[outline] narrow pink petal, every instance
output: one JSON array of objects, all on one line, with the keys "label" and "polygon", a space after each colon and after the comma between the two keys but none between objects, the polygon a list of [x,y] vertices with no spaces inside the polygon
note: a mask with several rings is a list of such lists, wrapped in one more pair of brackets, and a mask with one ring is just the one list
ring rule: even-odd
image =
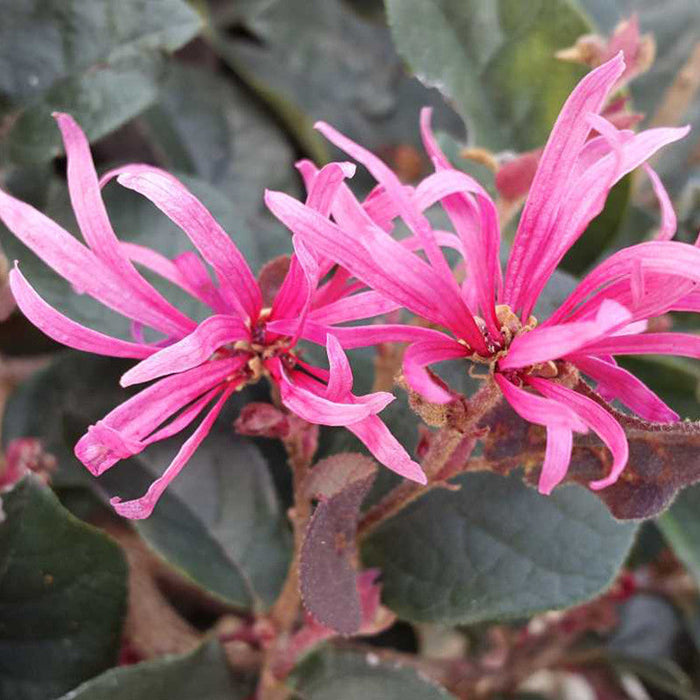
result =
[{"label": "narrow pink petal", "polygon": [[560,113],[550,135],[539,163],[520,221],[509,259],[504,290],[504,301],[514,308],[520,308],[523,304],[521,297],[522,289],[542,252],[541,245],[546,238],[561,206],[563,194],[567,191],[577,155],[585,144],[591,128],[584,116],[589,113],[599,113],[611,89],[624,70],[623,55],[619,54],[612,59],[586,75],[579,83],[567,100]]},{"label": "narrow pink petal", "polygon": [[651,182],[659,203],[661,212],[661,225],[659,230],[654,237],[657,240],[671,240],[676,232],[677,224],[677,220],[673,206],[667,191],[658,175],[646,162],[643,167]]},{"label": "narrow pink petal", "polygon": [[328,384],[326,392],[326,398],[331,401],[337,401],[342,402],[351,392],[353,384],[353,377],[351,368],[345,352],[337,339],[333,335],[328,334],[326,342],[326,349],[330,368]]},{"label": "narrow pink petal", "polygon": [[329,304],[315,308],[308,316],[309,320],[322,324],[335,324],[369,318],[400,309],[400,305],[373,291],[368,291],[343,298]]},{"label": "narrow pink petal", "polygon": [[224,404],[236,387],[229,387],[223,393],[211,410],[194,432],[184,443],[174,459],[162,475],[152,483],[145,495],[140,498],[128,501],[123,501],[118,497],[114,497],[109,501],[119,515],[132,519],[143,519],[149,517],[162,494],[170,483],[177,477],[204,439],[209,433]]},{"label": "narrow pink petal", "polygon": [[44,301],[29,284],[17,267],[9,273],[9,283],[16,302],[23,313],[33,324],[53,340],[78,350],[114,357],[145,358],[152,354],[155,350],[151,347],[114,338],[82,326],[63,315]]},{"label": "narrow pink petal", "polygon": [[324,216],[328,216],[339,187],[343,182],[345,178],[351,178],[355,175],[356,165],[346,162],[335,162],[328,164],[319,170],[310,187],[307,197],[306,204],[320,213]]},{"label": "narrow pink petal", "polygon": [[427,264],[384,233],[373,235],[371,231],[365,231],[365,235],[358,239],[284,193],[267,191],[265,198],[267,205],[275,216],[294,232],[302,236],[315,251],[337,262],[370,287],[425,318],[445,325],[453,329],[458,328],[461,335],[476,348],[486,352],[483,337],[470,313],[457,293]]},{"label": "narrow pink petal", "polygon": [[223,314],[228,313],[229,309],[218,288],[213,282],[208,269],[197,254],[193,251],[185,251],[176,257],[173,262],[181,275],[191,288],[195,290],[196,296],[212,309]]},{"label": "narrow pink petal", "polygon": [[700,312],[700,290],[697,289],[684,295],[674,302],[670,310],[693,312]]},{"label": "narrow pink petal", "polygon": [[[427,339],[451,338],[437,330],[415,326],[396,324],[380,324],[364,326],[336,327],[323,324],[319,324],[307,319],[300,337],[323,346],[326,338],[329,333],[334,335],[345,349],[351,349],[370,346],[385,342],[409,342]],[[297,325],[292,319],[285,319],[272,322],[267,325],[270,331],[284,335],[288,335],[293,332]]]},{"label": "narrow pink petal", "polygon": [[645,275],[652,274],[675,276],[696,283],[700,282],[700,249],[692,245],[673,241],[652,241],[625,248],[609,257],[586,276],[550,319],[547,323],[559,323],[591,295],[602,290],[607,286],[621,279],[630,279],[641,264]]},{"label": "narrow pink petal", "polygon": [[285,319],[290,321],[290,330],[287,334],[292,337],[289,345],[294,345],[298,340],[303,329],[309,312],[320,277],[321,271],[315,256],[308,249],[299,235],[295,234],[292,239],[295,253],[290,262],[290,266],[280,289],[275,298],[270,316],[271,320]]},{"label": "narrow pink petal", "polygon": [[617,132],[620,138],[614,150],[589,168],[577,180],[573,181],[568,191],[563,197],[559,216],[553,224],[547,240],[542,242],[542,253],[531,270],[531,274],[522,295],[524,315],[528,315],[553,271],[573,244],[584,231],[592,219],[602,211],[609,190],[622,177],[640,165],[660,148],[685,136],[688,132],[688,128],[671,129],[663,128],[648,130],[628,138],[624,137],[624,132]]},{"label": "narrow pink petal", "polygon": [[[299,315],[307,300],[308,284],[308,278],[297,256],[292,256],[289,263],[289,267],[280,287],[275,295],[269,320],[284,320],[293,324],[295,329],[299,328]],[[297,330],[290,330],[287,334],[293,335]]]},{"label": "narrow pink petal", "polygon": [[296,385],[287,377],[286,373],[282,371],[279,383],[281,398],[284,405],[295,414],[311,423],[333,426],[348,426],[381,411],[389,403],[394,400],[393,396],[385,392],[377,392],[373,403],[341,403],[330,400],[307,389]]},{"label": "narrow pink petal", "polygon": [[429,401],[440,404],[449,403],[453,398],[451,394],[435,383],[424,368],[431,364],[452,359],[464,359],[469,353],[463,345],[449,338],[421,341],[410,345],[405,352],[403,360],[403,374],[411,388],[423,396]]},{"label": "narrow pink petal", "polygon": [[173,261],[160,253],[148,247],[129,242],[121,242],[121,247],[124,253],[131,261],[136,263],[157,274],[171,283],[185,290],[193,296],[197,296],[195,290],[184,277]]},{"label": "narrow pink petal", "polygon": [[228,308],[210,277],[207,269],[197,254],[192,251],[186,251],[172,261],[160,253],[145,246],[129,242],[122,242],[121,247],[130,260],[155,273],[172,284],[182,289],[218,313],[226,313]]},{"label": "narrow pink petal", "polygon": [[[144,448],[142,441],[170,418],[209,391],[238,373],[245,363],[245,357],[209,362],[199,367],[163,379],[143,390],[117,407],[95,425],[91,426],[75,447],[75,456],[97,477],[126,456],[123,449],[135,447]],[[118,450],[113,449],[116,438],[121,440],[122,447]],[[108,444],[103,435],[108,432],[114,436]]]},{"label": "narrow pink petal", "polygon": [[161,317],[161,328],[170,328],[169,333],[186,332],[191,326],[191,321],[160,294],[138,273],[124,253],[112,228],[102,198],[87,138],[71,116],[66,114],[54,113],[62,134],[67,160],[67,176],[69,193],[74,213],[81,232],[89,247],[113,272],[121,277],[123,287],[131,289],[134,295]]},{"label": "narrow pink petal", "polygon": [[640,416],[646,420],[665,423],[679,421],[679,416],[639,379],[626,370],[596,357],[579,355],[570,359],[582,372],[598,382],[597,390],[608,400],[616,399]]},{"label": "narrow pink petal", "polygon": [[499,369],[511,369],[531,366],[543,362],[559,359],[565,355],[572,354],[589,343],[594,342],[621,328],[631,320],[632,316],[629,311],[614,301],[605,300],[598,310],[595,320],[574,322],[541,327],[517,336],[512,342],[505,357],[499,360]]},{"label": "narrow pink petal", "polygon": [[379,462],[401,476],[421,484],[427,484],[427,478],[420,466],[412,460],[406,451],[378,416],[374,415],[346,427],[358,437]]},{"label": "narrow pink petal", "polygon": [[496,372],[494,378],[505,398],[518,415],[529,422],[548,427],[559,427],[580,432],[587,432],[587,427],[580,417],[571,409],[560,403],[527,391],[513,384],[503,376]]},{"label": "narrow pink petal", "polygon": [[[448,231],[434,230],[436,240],[441,247],[450,248],[458,252],[464,258],[464,247],[460,238],[454,234]],[[416,251],[424,249],[422,242],[417,236],[411,236],[398,241],[408,249],[412,251]]]},{"label": "narrow pink petal", "polygon": [[[431,181],[440,180],[443,188],[447,185],[447,192],[437,194],[462,241],[468,272],[476,289],[480,309],[485,318],[489,330],[494,338],[501,339],[500,327],[495,314],[495,301],[501,285],[502,277],[499,258],[500,242],[500,231],[496,207],[488,194],[481,185],[468,175],[454,169],[439,147],[433,136],[430,123],[431,110],[425,107],[421,112],[421,133],[426,150],[434,160],[438,172],[421,183],[416,192],[416,198],[422,208],[421,200],[431,188]],[[436,192],[430,192],[431,198],[436,196]],[[469,196],[476,195],[476,202]]]},{"label": "narrow pink petal", "polygon": [[311,189],[315,178],[319,170],[315,164],[308,159],[301,159],[295,163],[295,167],[298,171],[304,183],[305,188],[307,192],[307,196]]},{"label": "narrow pink petal", "polygon": [[[362,203],[362,207],[375,224],[387,233],[391,233],[394,228],[394,221],[399,215],[398,207],[390,193],[385,190],[381,185],[377,185],[369,194]],[[406,194],[412,195],[413,188],[405,186]]]},{"label": "narrow pink petal", "polygon": [[172,178],[164,176],[156,172],[143,172],[134,174],[124,173],[117,178],[120,184],[145,196],[150,200],[187,234],[204,258],[216,272],[223,292],[228,302],[241,312],[244,318],[256,319],[262,304],[261,294],[253,273],[237,247],[202,203],[183,185]]},{"label": "narrow pink petal", "polygon": [[328,124],[321,122],[317,122],[315,127],[331,142],[367,168],[367,169],[391,197],[396,205],[398,212],[412,231],[423,240],[426,253],[431,265],[443,278],[447,284],[455,285],[452,273],[442,252],[435,242],[430,224],[420,210],[415,207],[407,193],[405,188],[396,175],[385,163],[368,151],[340,133]]},{"label": "narrow pink petal", "polygon": [[623,427],[606,410],[593,400],[553,382],[539,378],[531,377],[527,381],[545,396],[576,412],[581,419],[597,434],[606,445],[612,454],[613,462],[609,475],[602,479],[590,482],[590,487],[595,490],[600,490],[616,482],[627,463],[629,454],[629,447]]},{"label": "narrow pink petal", "polygon": [[547,427],[547,438],[545,456],[538,484],[538,489],[541,494],[550,495],[553,490],[565,477],[570,463],[573,443],[573,435],[571,430],[565,427]]},{"label": "narrow pink petal", "polygon": [[585,346],[580,350],[581,354],[599,355],[604,354],[618,355],[643,354],[657,354],[672,355],[700,359],[700,335],[667,332],[663,333],[646,333],[638,335],[622,335],[603,339]]},{"label": "narrow pink petal", "polygon": [[124,387],[153,380],[169,374],[179,373],[201,365],[211,358],[218,349],[225,345],[249,338],[250,332],[244,323],[237,317],[221,315],[215,315],[204,320],[194,331],[177,342],[160,350],[131,368],[121,377],[120,384]]},{"label": "narrow pink petal", "polygon": [[569,178],[569,187],[562,193],[559,210],[548,231],[540,240],[541,252],[531,263],[529,276],[522,286],[519,300],[523,318],[529,317],[541,292],[556,267],[567,251],[580,236],[590,221],[602,211],[609,192],[622,172],[624,159],[623,146],[627,138],[603,118],[596,114],[585,115],[585,121],[596,127],[609,146],[609,153],[579,174],[581,158],[577,158]]},{"label": "narrow pink petal", "polygon": [[[166,425],[142,440],[144,447],[166,439],[175,435],[190,425],[222,390],[222,385],[218,385],[184,409]],[[238,379],[228,382],[228,386],[234,388],[240,385],[244,380],[244,375],[239,375]]]},{"label": "narrow pink petal", "polygon": [[165,334],[178,336],[194,328],[195,324],[191,320],[186,328],[169,318],[164,318],[162,314],[143,302],[142,298],[134,294],[132,289],[124,285],[123,279],[80,242],[50,219],[35,209],[0,190],[0,217],[10,231],[41,259],[82,293],[86,293],[113,310],[161,331]]},{"label": "narrow pink petal", "polygon": [[178,179],[167,171],[150,164],[140,163],[129,163],[124,165],[114,168],[104,173],[99,180],[99,186],[101,190],[110,182],[114,179],[123,174],[143,174],[154,173],[160,176],[168,178],[176,185],[180,184]]}]

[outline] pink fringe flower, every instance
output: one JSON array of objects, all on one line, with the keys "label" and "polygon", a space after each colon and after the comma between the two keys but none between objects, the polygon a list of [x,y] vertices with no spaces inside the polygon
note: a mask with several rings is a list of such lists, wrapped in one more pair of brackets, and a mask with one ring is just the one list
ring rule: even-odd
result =
[{"label": "pink fringe flower", "polygon": [[[646,353],[700,357],[700,337],[681,333],[646,332],[647,319],[675,310],[697,312],[700,308],[700,249],[671,240],[677,222],[659,178],[654,181],[662,203],[662,227],[658,239],[620,250],[588,274],[557,310],[542,323],[532,315],[539,296],[560,261],[604,205],[610,189],[625,175],[646,162],[658,149],[687,135],[688,128],[657,128],[637,134],[616,128],[599,115],[608,96],[626,69],[620,53],[582,79],[563,106],[538,165],[510,253],[504,280],[499,262],[500,234],[495,205],[477,181],[450,165],[430,131],[430,110],[423,110],[421,122],[424,145],[436,170],[415,188],[402,185],[394,173],[376,157],[322,122],[316,126],[329,140],[367,168],[380,184],[363,204],[357,202],[346,187],[341,188],[331,208],[332,221],[282,193],[268,192],[266,202],[275,215],[317,252],[331,258],[372,289],[447,332],[411,326],[392,325],[335,329],[328,319],[310,319],[302,335],[319,343],[331,331],[347,349],[372,340],[410,341],[404,357],[404,374],[411,387],[433,402],[448,403],[452,396],[434,382],[425,367],[433,363],[460,358],[486,364],[509,404],[522,418],[547,428],[547,447],[539,484],[540,492],[549,493],[565,476],[570,460],[574,432],[595,431],[609,449],[613,458],[609,475],[590,484],[596,490],[615,483],[628,461],[628,445],[624,429],[600,404],[566,386],[561,376],[571,364],[594,381],[605,398],[618,400],[645,420],[669,422],[679,417],[639,379],[617,365],[614,356]],[[433,230],[423,212],[440,202],[457,233]],[[468,277],[458,284],[442,252],[446,246],[463,255]],[[399,216],[412,233],[401,242],[388,235]]]},{"label": "pink fringe flower", "polygon": [[[69,115],[56,114],[67,156],[69,194],[85,245],[34,208],[0,191],[0,218],[17,237],[77,289],[131,320],[134,340],[117,339],[78,324],[47,304],[28,283],[17,265],[9,277],[16,302],[26,317],[51,338],[72,348],[102,355],[140,359],[121,379],[122,387],[157,380],[90,427],[75,447],[75,454],[96,477],[123,459],[139,453],[150,444],[181,432],[204,413],[204,417],[160,478],[156,479],[143,497],[125,503],[114,497],[111,502],[119,513],[132,519],[149,516],[162,493],[184,466],[210,430],[230,394],[266,374],[278,387],[283,405],[309,423],[346,427],[361,439],[378,460],[401,475],[425,484],[425,475],[376,415],[395,398],[385,391],[358,397],[352,393],[353,378],[348,360],[338,340],[329,333],[325,339],[330,370],[311,366],[300,359],[294,349],[310,310],[332,323],[355,320],[397,307],[372,291],[348,297],[358,287],[347,285],[348,274],[338,269],[323,286],[318,282],[331,268],[309,251],[299,237],[293,238],[295,253],[271,306],[263,307],[263,292],[239,250],[202,203],[175,178],[152,166],[133,164],[108,172],[99,182],[85,135]],[[200,254],[186,252],[173,261],[146,247],[118,240],[111,226],[99,189],[116,177],[119,183],[145,196],[185,232]],[[137,271],[135,263],[175,285],[211,309],[212,315],[198,324],[178,310]],[[313,176],[307,201],[308,209],[324,216],[343,175],[355,170],[350,164],[331,164]],[[270,331],[270,323],[284,320],[291,329],[288,335]],[[144,341],[144,326],[156,331],[163,338],[154,344]],[[215,271],[214,282],[204,261]]]}]

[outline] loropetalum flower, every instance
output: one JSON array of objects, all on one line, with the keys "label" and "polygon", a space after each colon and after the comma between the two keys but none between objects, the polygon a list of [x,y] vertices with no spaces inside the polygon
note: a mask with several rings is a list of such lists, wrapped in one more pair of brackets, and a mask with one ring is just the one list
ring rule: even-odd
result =
[{"label": "loropetalum flower", "polygon": [[[175,478],[210,430],[229,395],[265,374],[278,387],[283,405],[300,417],[315,424],[345,426],[361,439],[378,460],[404,477],[425,483],[425,475],[376,415],[395,397],[384,391],[358,397],[352,393],[353,379],[349,362],[339,342],[330,334],[325,340],[330,370],[308,365],[294,349],[309,312],[331,324],[365,317],[396,307],[373,291],[358,292],[345,271],[336,268],[325,283],[318,284],[333,265],[312,254],[298,236],[293,241],[295,252],[273,299],[268,299],[239,250],[199,200],[178,180],[158,168],[134,163],[109,172],[98,180],[85,135],[69,115],[56,114],[66,150],[68,186],[72,205],[85,245],[34,208],[0,191],[0,217],[15,235],[78,290],[132,320],[133,341],[114,338],[78,324],[47,304],[25,279],[17,265],[10,275],[11,289],[22,312],[47,335],[72,348],[108,356],[134,358],[141,361],[123,375],[121,385],[126,386],[157,380],[89,428],[74,450],[75,454],[97,477],[120,460],[141,452],[146,446],[180,432],[205,412],[202,420],[160,478],[156,479],[143,497],[125,502],[113,497],[112,504],[119,513],[130,518],[146,518],[169,483]],[[120,184],[145,196],[185,232],[200,254],[191,251],[171,260],[148,248],[116,239],[99,190],[115,176]],[[199,325],[176,308],[138,272],[134,263],[178,286],[212,311]],[[327,213],[328,196],[354,166],[331,164],[312,177],[306,205],[321,216]],[[285,320],[292,330],[287,335],[270,331],[269,322]],[[146,342],[144,328],[154,330],[161,340]],[[214,282],[205,262],[214,270]]]},{"label": "loropetalum flower", "polygon": [[[647,332],[647,319],[674,310],[699,311],[700,249],[671,240],[677,222],[661,182],[655,187],[662,200],[661,238],[619,250],[590,272],[549,319],[534,318],[535,304],[559,262],[601,209],[612,186],[665,145],[684,137],[688,128],[658,128],[636,133],[617,129],[599,114],[625,67],[620,54],[584,77],[566,102],[554,126],[537,169],[511,249],[504,279],[499,264],[500,235],[495,206],[486,191],[472,178],[451,166],[430,131],[430,110],[423,110],[421,124],[424,144],[436,170],[414,188],[404,186],[383,162],[324,123],[316,127],[334,144],[367,168],[379,183],[366,202],[359,205],[345,185],[338,190],[327,218],[283,193],[268,192],[267,203],[274,214],[318,253],[330,257],[361,281],[428,322],[433,328],[393,325],[364,328],[335,328],[330,324],[306,323],[303,336],[318,342],[330,331],[349,349],[367,338],[410,341],[403,360],[404,376],[412,388],[434,403],[446,403],[453,397],[425,371],[429,364],[461,358],[485,365],[512,408],[526,420],[546,427],[547,445],[539,483],[540,492],[549,493],[564,478],[570,461],[573,434],[594,430],[611,452],[609,474],[589,485],[597,490],[616,482],[628,460],[628,443],[622,426],[598,402],[575,390],[580,372],[596,382],[601,396],[619,401],[647,421],[673,422],[679,417],[641,381],[616,363],[614,356],[645,353],[700,357],[700,336],[672,332]],[[439,202],[454,227],[454,233],[432,229],[423,211]],[[442,253],[445,246],[462,253],[468,275],[460,285]],[[400,242],[390,235],[395,217],[401,217],[414,236]],[[273,326],[280,333],[286,328],[284,321]],[[589,139],[593,128],[600,134]]]}]

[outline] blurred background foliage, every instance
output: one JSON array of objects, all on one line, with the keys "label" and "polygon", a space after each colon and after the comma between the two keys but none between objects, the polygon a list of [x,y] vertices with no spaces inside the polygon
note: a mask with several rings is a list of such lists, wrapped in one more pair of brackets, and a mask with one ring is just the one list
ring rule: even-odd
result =
[{"label": "blurred background foliage", "polygon": [[[691,135],[665,150],[655,166],[668,187],[679,215],[679,240],[692,241],[700,228],[700,3],[697,0],[0,0],[0,177],[9,190],[75,231],[53,111],[70,111],[91,139],[98,169],[132,161],[154,163],[175,172],[209,207],[257,271],[266,260],[290,250],[289,234],[268,214],[261,203],[265,187],[302,195],[294,162],[303,156],[322,163],[338,155],[312,129],[315,119],[324,119],[387,160],[407,182],[426,174],[430,165],[419,147],[418,112],[424,104],[434,107],[434,122],[454,163],[478,176],[493,193],[493,171],[463,156],[466,147],[513,154],[542,146],[562,102],[586,69],[553,57],[585,33],[608,34],[634,12],[656,42],[656,62],[629,86],[633,109],[644,113],[643,125],[693,124]],[[203,447],[150,519],[129,525],[116,520],[104,506],[105,494],[138,495],[173,451],[172,444],[154,449],[96,480],[72,456],[72,445],[85,428],[127,395],[117,386],[124,365],[120,362],[63,351],[33,329],[16,312],[0,324],[3,445],[16,438],[40,438],[50,458],[35,466],[59,498],[33,476],[2,498],[4,519],[0,522],[0,699],[250,698],[255,660],[214,638],[225,638],[224,623],[263,612],[273,602],[281,587],[292,548],[284,514],[291,500],[283,448],[277,442],[235,436],[230,424],[247,400],[265,400],[265,386],[250,387],[228,409]],[[457,697],[699,698],[700,612],[696,584],[700,576],[700,487],[689,487],[656,522],[617,524],[594,495],[574,485],[560,489],[550,500],[528,488],[516,477],[469,473],[460,477],[461,491],[431,493],[371,536],[363,550],[363,560],[383,571],[384,600],[400,622],[372,642],[376,651],[350,649],[346,644],[305,659],[291,676],[298,698],[429,700],[449,696],[404,655],[419,653],[423,659],[443,659],[451,644],[480,666],[491,684],[460,686],[440,678]],[[642,179],[626,180],[565,262],[567,272],[578,275],[619,246],[645,240],[659,223],[652,192]],[[104,332],[127,334],[125,322],[74,292],[3,229],[2,248],[46,297],[70,316]],[[185,237],[146,201],[112,183],[104,192],[119,238],[147,243],[170,257],[186,249]],[[629,360],[627,364],[686,418],[699,419],[697,364],[675,359]],[[418,441],[417,421],[402,397],[387,410],[389,425],[412,450]],[[613,592],[568,617],[527,619],[592,599],[617,579]],[[326,429],[321,440],[324,454],[356,447],[344,432]],[[561,658],[541,660],[536,643],[538,629],[564,651]],[[371,382],[371,355],[359,353],[355,359],[358,384]],[[561,297],[574,283],[561,273],[548,288],[545,302]],[[371,183],[360,172],[353,186],[367,190]],[[381,474],[373,499],[393,478]],[[675,325],[695,329],[690,318],[674,318]],[[482,669],[500,669],[499,683]]]}]

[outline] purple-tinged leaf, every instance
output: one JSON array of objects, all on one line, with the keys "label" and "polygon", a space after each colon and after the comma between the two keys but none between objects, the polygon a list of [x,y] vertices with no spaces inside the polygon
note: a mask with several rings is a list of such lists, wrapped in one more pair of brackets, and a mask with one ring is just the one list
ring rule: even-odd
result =
[{"label": "purple-tinged leaf", "polygon": [[343,453],[323,460],[314,467],[306,486],[307,493],[320,499],[310,521],[301,551],[300,580],[301,593],[306,609],[321,624],[343,635],[350,635],[359,631],[363,623],[362,604],[357,587],[357,558],[356,535],[360,506],[373,481],[376,470],[374,462],[363,455]]},{"label": "purple-tinged leaf", "polygon": [[[596,492],[614,517],[622,520],[651,518],[664,511],[679,490],[700,480],[700,422],[656,423],[644,421],[622,413],[609,406],[596,394],[585,385],[578,385],[581,391],[604,406],[624,428],[629,445],[629,460],[619,480],[614,484]],[[485,419],[482,425],[489,428],[489,433],[485,439],[483,457],[491,463],[492,470],[504,474],[518,467],[524,468],[526,481],[537,484],[543,460],[545,444],[545,429],[525,422],[502,401]],[[593,433],[575,436],[571,463],[564,483],[573,482],[585,485],[608,474],[610,469],[611,454]]]}]

